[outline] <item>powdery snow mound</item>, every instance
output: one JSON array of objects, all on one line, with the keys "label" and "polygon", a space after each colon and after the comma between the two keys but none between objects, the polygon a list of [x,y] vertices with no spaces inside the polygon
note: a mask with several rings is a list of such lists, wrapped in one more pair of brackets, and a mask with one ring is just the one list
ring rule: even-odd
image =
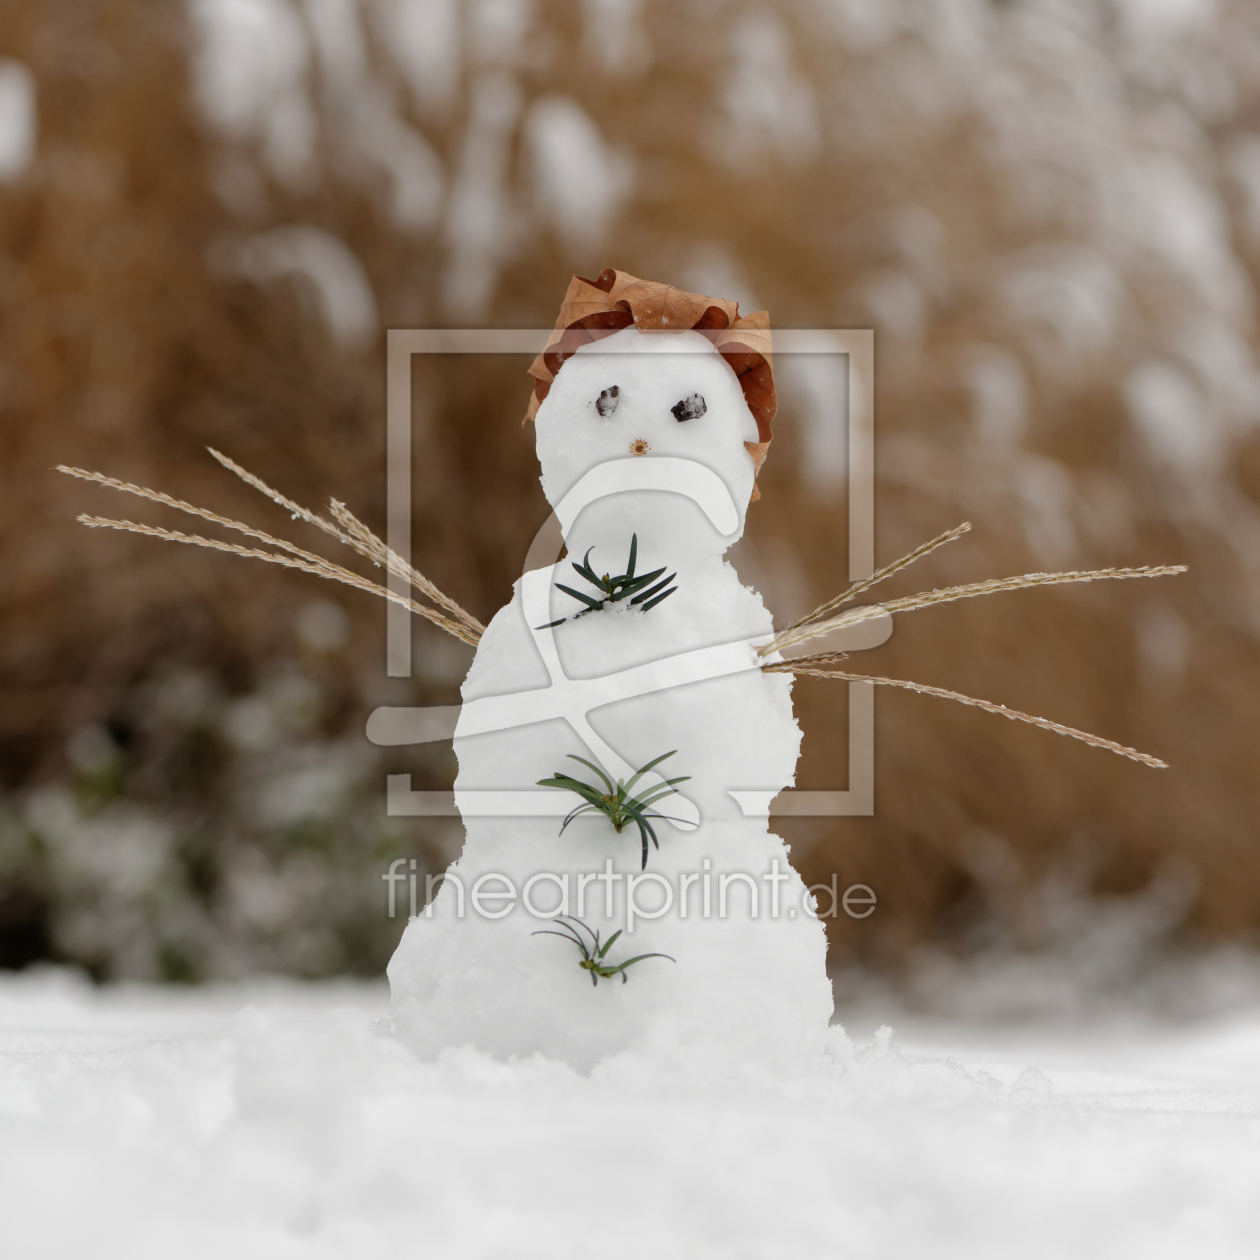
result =
[{"label": "powdery snow mound", "polygon": [[858,1049],[834,1028],[824,1069],[799,1081],[711,1076],[703,1064],[619,1059],[616,1072],[596,1068],[589,1078],[543,1057],[503,1064],[466,1048],[423,1063],[383,1030],[384,986],[278,986],[228,990],[99,992],[56,974],[0,980],[0,1254],[30,1260],[51,1257],[272,1260],[400,1254],[440,1257],[794,1257],[1076,1257],[1253,1256],[1260,1220],[1260,1012],[1202,1025],[1118,1033],[1029,1033],[1000,1039],[940,1023],[918,1026],[902,1048],[886,1030]]}]

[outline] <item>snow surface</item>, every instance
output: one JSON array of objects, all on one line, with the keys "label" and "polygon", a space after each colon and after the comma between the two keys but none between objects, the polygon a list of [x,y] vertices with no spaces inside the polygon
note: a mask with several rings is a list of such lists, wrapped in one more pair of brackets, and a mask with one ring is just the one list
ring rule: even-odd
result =
[{"label": "snow surface", "polygon": [[857,1050],[834,1028],[831,1055],[815,1075],[793,1082],[690,1073],[683,1063],[583,1075],[540,1056],[504,1064],[470,1049],[448,1050],[433,1063],[418,1060],[383,1029],[383,984],[273,985],[204,990],[96,989],[64,972],[0,977],[0,1256],[22,1258],[269,1260],[398,1254],[443,1257],[876,1257],[1253,1257],[1260,1220],[1260,1008],[1186,1025],[1016,1025],[1003,1032],[939,1020],[873,1036],[873,1007],[853,1016]]}]

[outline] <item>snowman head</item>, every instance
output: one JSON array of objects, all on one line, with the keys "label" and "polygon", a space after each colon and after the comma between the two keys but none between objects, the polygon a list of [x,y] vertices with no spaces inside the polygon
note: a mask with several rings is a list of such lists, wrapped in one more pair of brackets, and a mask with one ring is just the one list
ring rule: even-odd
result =
[{"label": "snowman head", "polygon": [[[545,494],[554,507],[594,468],[601,468],[601,482],[643,483],[653,478],[642,462],[662,458],[698,464],[697,480],[722,485],[739,515],[739,529],[723,546],[741,534],[745,505],[758,497],[754,477],[768,449],[776,404],[766,312],[740,318],[737,305],[606,269],[595,282],[574,276],[547,347],[530,368],[536,384],[526,419],[535,419]],[[682,525],[677,504],[666,508],[659,495],[618,495],[620,511],[596,513],[609,527],[618,516],[635,529],[656,527],[657,534]],[[584,514],[583,537],[590,538],[592,520]]]},{"label": "snowman head", "polygon": [[757,443],[758,429],[734,371],[706,337],[696,331],[643,333],[631,327],[580,348],[567,362],[535,416],[537,445],[545,494],[554,507],[592,468],[614,461],[633,461],[666,457],[693,461],[718,474],[741,513],[752,494],[756,466],[747,446]]}]

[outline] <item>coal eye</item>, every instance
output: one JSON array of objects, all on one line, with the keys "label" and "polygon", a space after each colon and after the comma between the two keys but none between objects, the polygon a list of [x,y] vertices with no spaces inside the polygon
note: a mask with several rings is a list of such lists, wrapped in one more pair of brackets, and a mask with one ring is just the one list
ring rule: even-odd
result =
[{"label": "coal eye", "polygon": [[682,422],[703,416],[707,410],[705,400],[701,394],[696,393],[681,400],[672,407],[671,411],[677,421]]},{"label": "coal eye", "polygon": [[620,392],[619,387],[615,385],[602,391],[595,403],[596,410],[601,417],[607,417],[614,412],[618,404]]}]

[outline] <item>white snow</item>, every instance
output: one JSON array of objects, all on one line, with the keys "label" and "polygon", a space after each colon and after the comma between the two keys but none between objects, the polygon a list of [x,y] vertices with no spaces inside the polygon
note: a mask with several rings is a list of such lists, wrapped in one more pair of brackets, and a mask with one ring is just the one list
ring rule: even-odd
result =
[{"label": "white snow", "polygon": [[831,1056],[815,1075],[787,1084],[757,1076],[705,1075],[683,1061],[583,1075],[543,1057],[503,1063],[465,1047],[423,1063],[381,1029],[384,986],[261,984],[233,989],[97,991],[63,973],[0,977],[0,1254],[30,1260],[170,1260],[277,1260],[398,1254],[443,1257],[746,1257],[1104,1257],[1108,1260],[1253,1256],[1260,1218],[1260,1009],[1190,1024],[1014,1025],[1005,1033],[954,1023],[898,1020],[898,1035],[874,1034],[881,1010],[855,1013],[856,1051],[833,1029]]},{"label": "white snow", "polygon": [[550,94],[532,104],[524,126],[533,161],[535,198],[543,218],[554,227],[566,243],[589,254],[603,243],[609,221],[632,186],[633,170],[629,157],[608,145],[596,124],[573,98]]},{"label": "white snow", "polygon": [[523,98],[515,77],[503,71],[487,71],[479,74],[473,87],[469,119],[454,169],[446,213],[445,231],[448,259],[443,279],[443,307],[451,318],[472,321],[485,315],[501,269],[520,241],[519,222],[508,185],[511,166],[513,137]]},{"label": "white snow", "polygon": [[817,97],[811,85],[798,69],[798,54],[785,23],[769,9],[759,8],[750,11],[722,33],[729,42],[731,62],[721,96],[722,114],[709,129],[713,154],[740,170],[752,159],[803,163],[816,154],[822,134]]},{"label": "white snow", "polygon": [[305,85],[310,66],[310,52],[300,15],[284,0],[191,0],[190,11],[198,37],[194,67],[196,97],[201,113],[219,133],[229,139],[258,141],[270,170],[288,183],[300,183],[308,176],[315,157],[318,123]]},{"label": "white snow", "polygon": [[781,394],[791,397],[797,407],[801,422],[798,474],[802,483],[812,495],[824,502],[842,502],[848,467],[848,356],[836,354],[791,354],[782,357],[776,369],[776,383]]},{"label": "white snow", "polygon": [[[193,68],[198,109],[213,131],[236,147],[233,176],[222,183],[228,207],[248,218],[264,214],[266,196],[247,187],[258,178],[247,156],[253,149],[273,175],[292,186],[307,187],[325,160],[339,173],[380,192],[396,227],[407,233],[431,228],[440,216],[446,182],[441,160],[429,141],[400,114],[396,94],[372,71],[359,0],[309,0],[298,6],[286,0],[188,0],[196,34]],[[409,7],[375,11],[388,39],[400,50],[412,45],[397,24],[417,25]],[[447,78],[458,73],[458,62],[447,67]]]},{"label": "white snow", "polygon": [[[652,60],[652,48],[643,25],[643,0],[583,0],[583,49],[585,57],[599,62],[606,73],[615,76],[640,75],[649,68]],[[723,289],[696,289],[697,292],[727,292]]]},{"label": "white snow", "polygon": [[370,11],[377,24],[382,41],[407,77],[409,86],[421,108],[447,104],[459,83],[462,61],[460,42],[460,0],[379,0]]},{"label": "white snow", "polygon": [[0,182],[16,179],[29,167],[36,149],[37,114],[34,78],[25,65],[12,59],[0,57]]},{"label": "white snow", "polygon": [[1228,456],[1227,437],[1220,424],[1209,419],[1201,393],[1193,377],[1176,364],[1163,359],[1148,359],[1133,369],[1124,382],[1123,389],[1131,416],[1146,446],[1160,464],[1189,479],[1210,478],[1218,474]]},{"label": "white snow", "polygon": [[239,239],[219,241],[212,251],[211,263],[225,274],[241,275],[261,285],[283,278],[299,277],[310,284],[324,321],[337,344],[351,350],[363,349],[377,333],[379,325],[378,309],[371,283],[361,262],[343,241],[323,228],[308,224],[291,224]]}]

